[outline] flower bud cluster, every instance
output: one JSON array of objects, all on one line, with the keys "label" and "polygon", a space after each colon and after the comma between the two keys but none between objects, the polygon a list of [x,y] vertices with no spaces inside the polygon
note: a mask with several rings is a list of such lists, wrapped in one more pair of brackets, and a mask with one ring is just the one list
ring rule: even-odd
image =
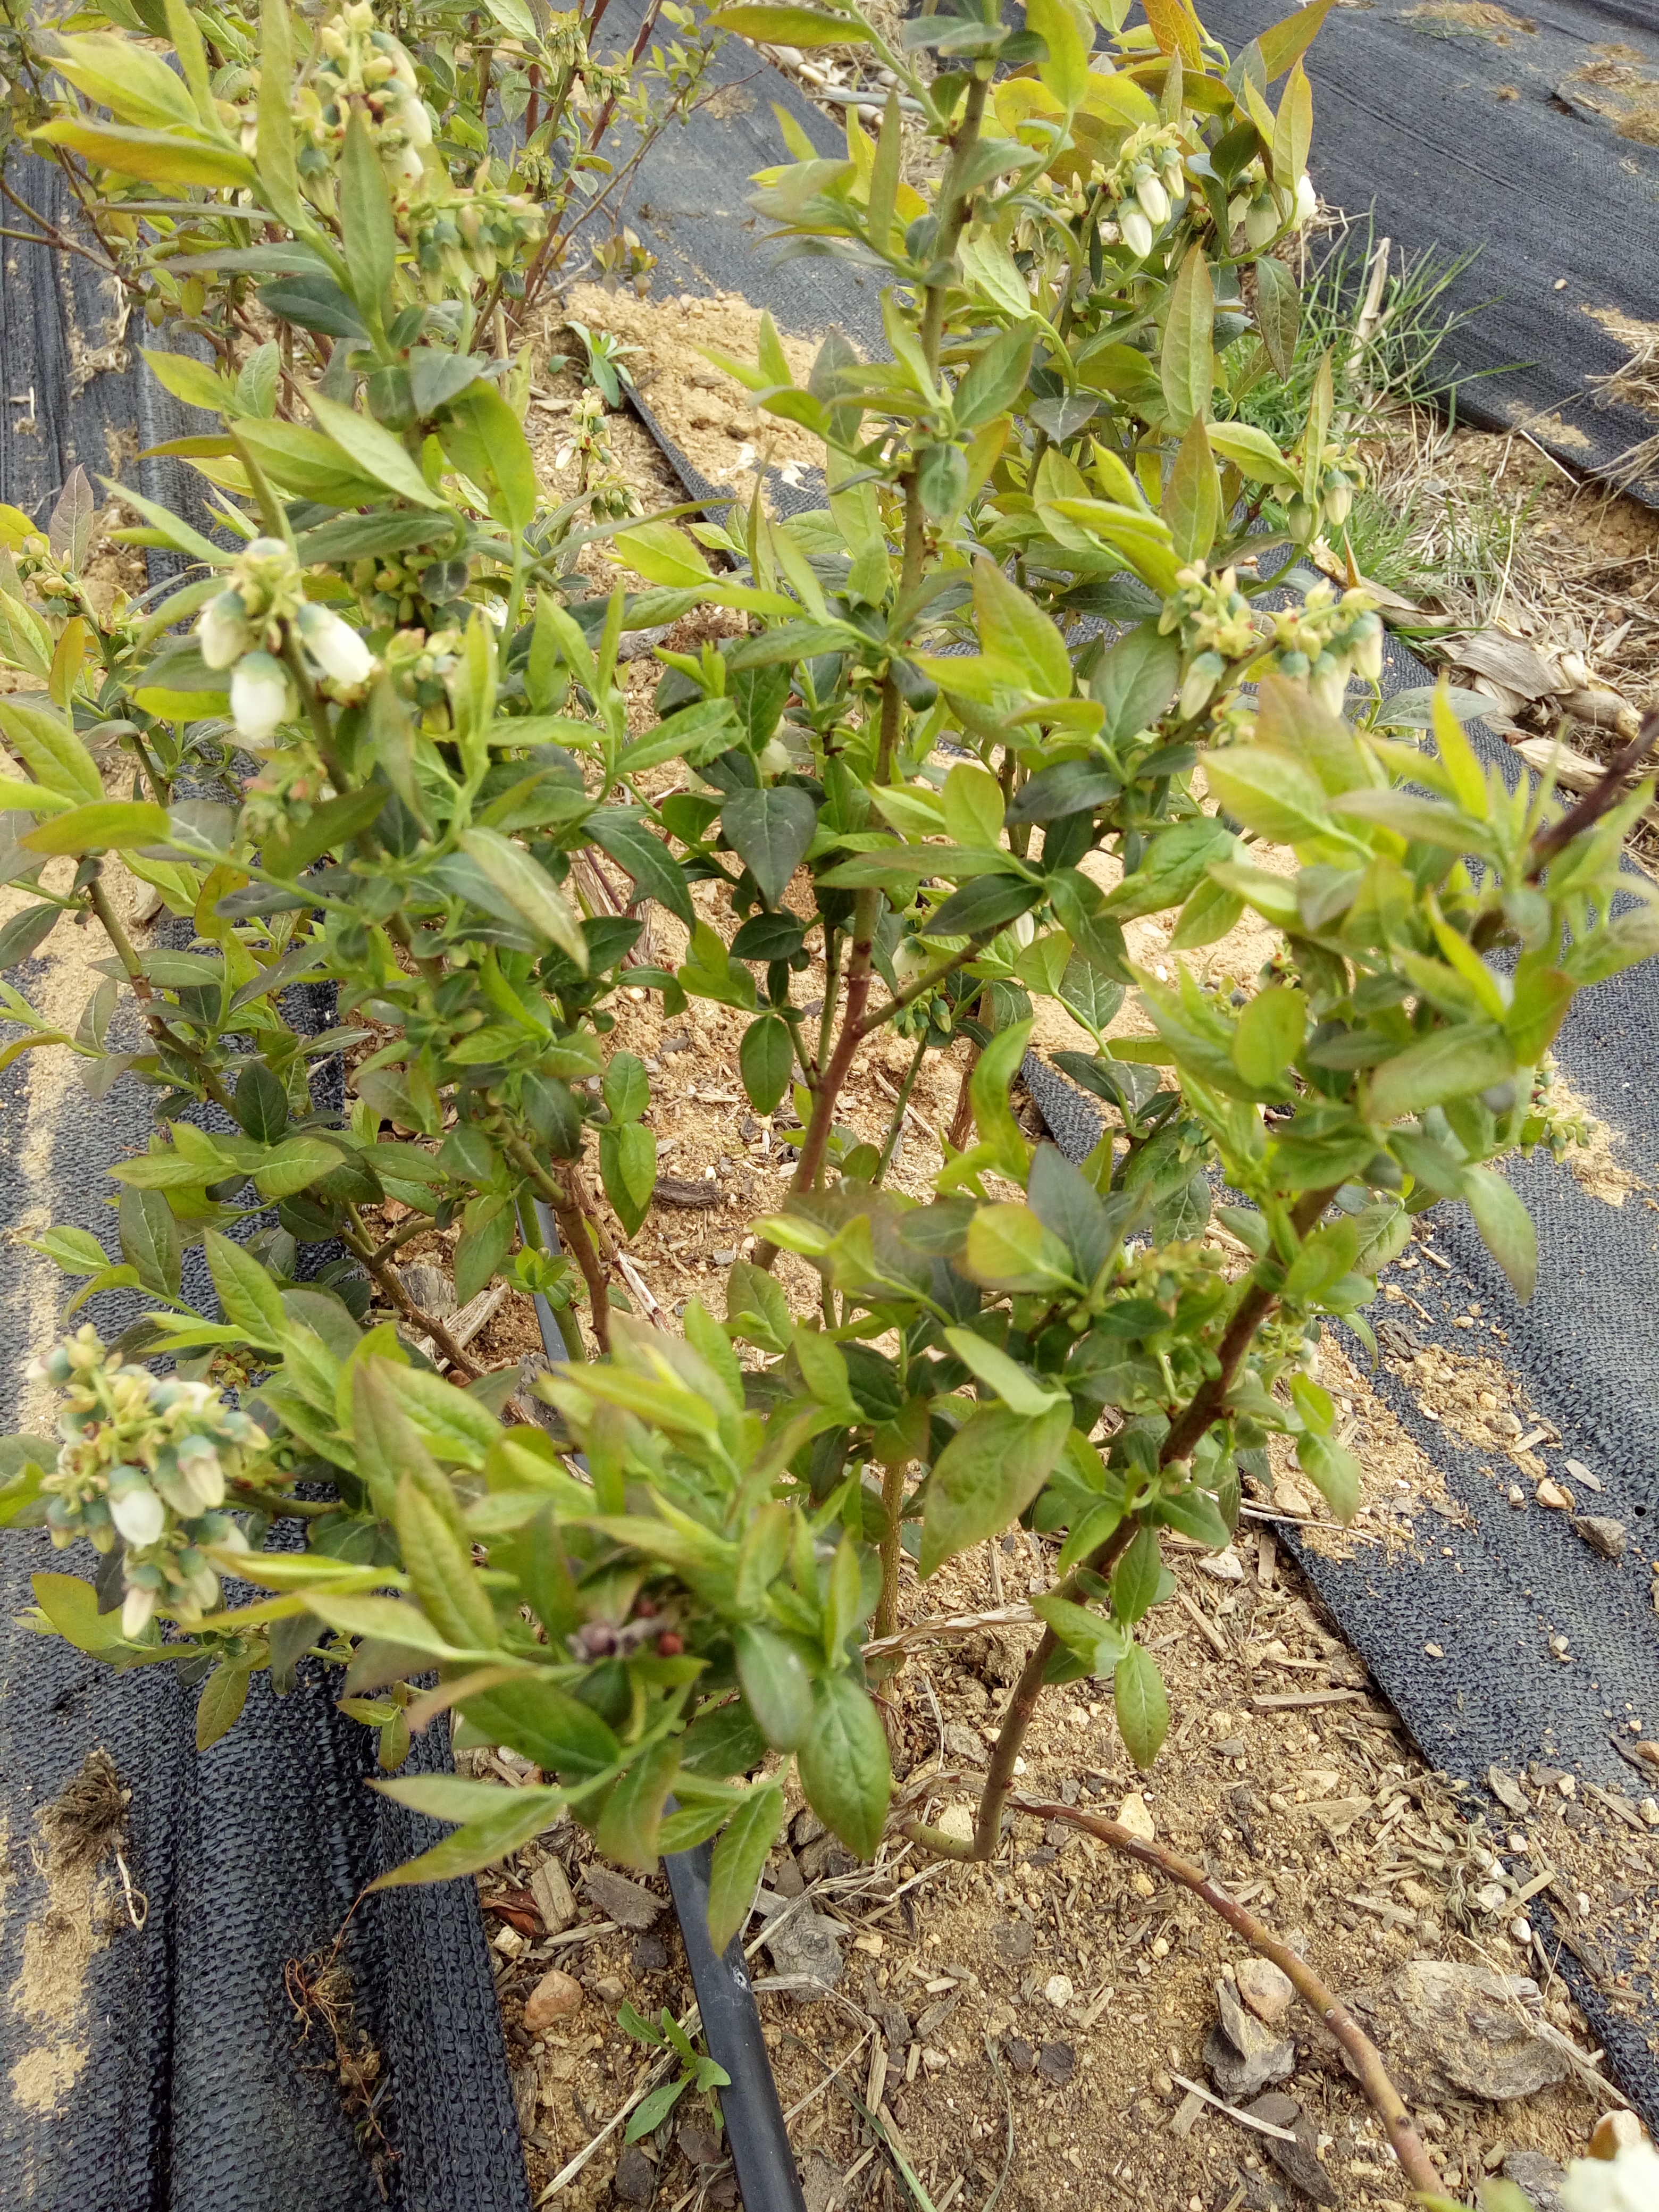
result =
[{"label": "flower bud cluster", "polygon": [[1382,660],[1382,623],[1368,593],[1352,587],[1338,597],[1333,586],[1323,581],[1310,590],[1301,605],[1273,612],[1273,649],[1279,674],[1306,686],[1316,701],[1332,714],[1340,714],[1349,678],[1353,673],[1373,684],[1381,678]]},{"label": "flower bud cluster", "polygon": [[1295,543],[1310,544],[1322,526],[1339,530],[1347,520],[1355,491],[1365,484],[1365,466],[1355,446],[1328,441],[1321,453],[1315,497],[1310,501],[1298,492],[1285,503],[1286,523]]},{"label": "flower bud cluster", "polygon": [[1236,571],[1231,568],[1212,574],[1200,558],[1178,572],[1176,592],[1166,600],[1158,623],[1163,635],[1178,631],[1187,665],[1179,704],[1180,714],[1188,720],[1203,712],[1224,679],[1230,665],[1246,659],[1261,643],[1261,633],[1249,602],[1237,587]]},{"label": "flower bud cluster", "polygon": [[233,717],[240,740],[254,749],[269,744],[280,724],[295,713],[292,679],[281,655],[289,635],[301,641],[310,661],[338,695],[359,690],[374,672],[374,659],[360,635],[329,609],[305,599],[301,570],[292,548],[277,539],[261,537],[252,540],[231,569],[226,586],[203,609],[196,633],[204,660],[210,668],[232,670],[230,694]]},{"label": "flower bud cluster", "polygon": [[1119,237],[1139,261],[1150,255],[1157,235],[1180,209],[1187,193],[1182,135],[1177,125],[1144,125],[1132,133],[1112,166],[1094,162],[1090,171],[1090,182],[1103,188],[1113,206],[1102,211],[1115,222]]},{"label": "flower bud cluster", "polygon": [[1241,173],[1229,207],[1230,223],[1236,229],[1242,222],[1247,244],[1258,252],[1269,246],[1284,230],[1304,231],[1317,213],[1317,195],[1305,170],[1299,175],[1293,192],[1270,180],[1259,156]]},{"label": "flower bud cluster", "polygon": [[383,656],[387,674],[398,696],[418,711],[421,727],[429,734],[442,735],[452,728],[449,684],[458,671],[464,640],[459,627],[428,632],[415,627],[398,630],[386,644]]},{"label": "flower bud cluster", "polygon": [[223,1510],[228,1482],[257,1486],[280,1478],[269,1458],[270,1440],[247,1416],[225,1404],[218,1389],[204,1382],[155,1375],[137,1365],[112,1365],[95,1329],[88,1324],[28,1368],[29,1380],[50,1383],[64,1393],[58,1427],[64,1443],[43,1487],[51,1540],[60,1549],[85,1535],[101,1555],[121,1547],[124,1583],[122,1631],[129,1638],[140,1635],[159,1607],[190,1628],[220,1603],[220,1579],[205,1554],[205,1547],[246,1544],[238,1523]]},{"label": "flower bud cluster", "polygon": [[409,186],[422,180],[433,135],[432,117],[420,96],[414,62],[396,37],[377,27],[371,0],[353,0],[317,33],[318,64],[313,76],[300,86],[295,96],[296,135],[301,143],[298,164],[302,179],[326,175],[343,145],[349,114],[354,108],[364,114],[388,179]]},{"label": "flower bud cluster", "polygon": [[638,502],[626,484],[608,441],[603,398],[597,388],[590,386],[580,393],[572,410],[569,434],[555,455],[555,467],[563,471],[576,456],[580,458],[581,487],[597,519],[621,519],[638,511]]},{"label": "flower bud cluster", "polygon": [[428,174],[423,189],[400,210],[400,225],[416,256],[423,291],[430,302],[441,301],[452,289],[469,293],[476,282],[492,283],[501,270],[511,270],[533,254],[546,233],[546,214],[526,196],[491,183],[488,159],[480,164],[470,191],[459,191],[444,178]]}]

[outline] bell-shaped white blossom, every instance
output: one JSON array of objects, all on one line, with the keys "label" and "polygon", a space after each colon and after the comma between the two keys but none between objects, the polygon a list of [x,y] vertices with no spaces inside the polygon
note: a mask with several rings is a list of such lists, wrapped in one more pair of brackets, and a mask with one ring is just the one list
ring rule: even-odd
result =
[{"label": "bell-shaped white blossom", "polygon": [[118,1492],[112,1485],[108,1500],[112,1519],[125,1543],[140,1550],[157,1541],[166,1527],[167,1515],[163,1501],[146,1482],[135,1481]]},{"label": "bell-shaped white blossom", "polygon": [[261,651],[248,653],[237,664],[232,677],[230,696],[233,719],[239,737],[246,743],[256,745],[267,743],[290,711],[290,682],[287,670],[270,653]]},{"label": "bell-shaped white blossom", "polygon": [[203,659],[210,669],[230,668],[249,648],[252,640],[246,606],[239,593],[228,589],[217,594],[203,610],[198,626],[197,635]]},{"label": "bell-shaped white blossom", "polygon": [[1137,259],[1145,259],[1151,252],[1153,243],[1152,226],[1146,214],[1137,202],[1124,204],[1120,215],[1120,225],[1122,240]]},{"label": "bell-shaped white blossom", "polygon": [[360,635],[327,608],[308,602],[300,609],[295,623],[307,653],[329,679],[343,687],[356,687],[366,682],[374,670],[374,658]]}]

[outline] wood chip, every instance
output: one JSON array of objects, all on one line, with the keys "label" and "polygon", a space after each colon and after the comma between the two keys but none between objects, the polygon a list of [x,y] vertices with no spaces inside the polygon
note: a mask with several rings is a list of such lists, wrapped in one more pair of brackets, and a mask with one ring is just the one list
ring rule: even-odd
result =
[{"label": "wood chip", "polygon": [[1252,1698],[1251,1704],[1257,1710],[1285,1710],[1318,1707],[1364,1699],[1364,1692],[1351,1689],[1331,1689],[1323,1691],[1277,1694]]},{"label": "wood chip", "polygon": [[689,1210],[717,1207],[722,1203],[722,1195],[714,1181],[659,1176],[652,1194],[653,1203],[676,1209]]},{"label": "wood chip", "polygon": [[1517,1906],[1524,1905],[1550,1885],[1556,1878],[1556,1869],[1550,1869],[1536,1876],[1517,1893],[1514,1901]]},{"label": "wood chip", "polygon": [[1230,2105],[1199,2084],[1176,2072],[1172,2078],[1193,2096],[1212,2106],[1246,2128],[1266,2136],[1288,2142],[1296,2141],[1293,2132],[1264,2122]]},{"label": "wood chip", "polygon": [[1205,2100],[1196,2093],[1189,2090],[1170,2123],[1171,2130],[1182,2139],[1186,2138],[1205,2108]]},{"label": "wood chip", "polygon": [[1347,1901],[1376,1915],[1393,1924],[1403,1927],[1415,1926],[1416,1913],[1389,1900],[1356,1893],[1350,1895]]},{"label": "wood chip", "polygon": [[1548,1440],[1551,1432],[1543,1427],[1535,1427],[1509,1449],[1513,1455],[1531,1449],[1540,1443]]},{"label": "wood chip", "polygon": [[1225,1660],[1232,1656],[1231,1649],[1222,1633],[1218,1631],[1193,1599],[1185,1591],[1177,1591],[1177,1601],[1218,1658]]},{"label": "wood chip", "polygon": [[1276,1573],[1276,1540],[1270,1528],[1262,1528],[1257,1534],[1257,1575],[1259,1586],[1265,1590],[1273,1588]]}]

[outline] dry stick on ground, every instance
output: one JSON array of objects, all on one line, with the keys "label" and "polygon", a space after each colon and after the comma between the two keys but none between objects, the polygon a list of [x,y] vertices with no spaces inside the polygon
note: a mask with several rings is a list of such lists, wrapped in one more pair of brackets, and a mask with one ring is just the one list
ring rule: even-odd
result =
[{"label": "dry stick on ground", "polygon": [[1157,1842],[1145,1840],[1115,1821],[1044,1799],[1019,1794],[1011,1801],[1017,1809],[1037,1818],[1072,1825],[1189,1889],[1224,1918],[1237,1935],[1279,1967],[1341,2045],[1368,2098],[1383,2122],[1404,2174],[1418,2191],[1443,2197],[1447,2191],[1376,2048],[1351,2014],[1301,1957],[1272,1934],[1263,1923],[1225,1894],[1199,1869]]}]

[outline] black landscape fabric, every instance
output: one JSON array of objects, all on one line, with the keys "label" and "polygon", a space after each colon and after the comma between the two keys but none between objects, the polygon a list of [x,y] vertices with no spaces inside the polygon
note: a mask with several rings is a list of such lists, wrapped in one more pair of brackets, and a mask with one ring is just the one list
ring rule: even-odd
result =
[{"label": "black landscape fabric", "polygon": [[[1659,290],[1659,9],[1645,0],[1386,0],[1351,7],[1338,0],[1305,59],[1316,100],[1311,176],[1325,202],[1393,240],[1396,254],[1478,255],[1449,290],[1453,307],[1481,310],[1451,335],[1442,362],[1473,379],[1457,394],[1459,416],[1488,427],[1522,428],[1575,469],[1615,478],[1650,505],[1658,502],[1659,388],[1650,358]],[[1233,53],[1288,11],[1283,0],[1198,0],[1203,21]],[[1648,359],[1644,406],[1641,370],[1620,384],[1628,363]]]}]

